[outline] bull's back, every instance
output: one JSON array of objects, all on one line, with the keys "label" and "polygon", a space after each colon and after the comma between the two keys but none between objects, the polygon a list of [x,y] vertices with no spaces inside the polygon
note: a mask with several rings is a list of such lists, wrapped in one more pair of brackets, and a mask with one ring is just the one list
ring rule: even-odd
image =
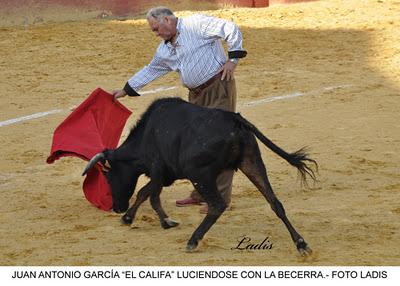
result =
[{"label": "bull's back", "polygon": [[168,98],[164,99],[160,99],[153,103],[157,106],[150,106],[149,109],[153,107],[152,113],[147,123],[146,128],[162,135],[165,136],[165,140],[175,135],[179,135],[183,127],[189,123],[202,112],[202,108],[189,103],[179,98]]},{"label": "bull's back", "polygon": [[184,101],[180,99],[168,99],[159,101],[146,127],[148,137],[146,141],[156,145],[151,147],[159,152],[158,156],[161,158],[165,165],[175,172],[178,178],[181,169],[184,169],[186,164],[198,163],[202,165],[206,165],[213,162],[217,159],[221,159],[221,153],[226,151],[226,148],[235,144],[239,145],[239,136],[237,128],[237,124],[234,118],[235,114],[221,110],[202,107]]},{"label": "bull's back", "polygon": [[165,142],[172,140],[176,137],[180,137],[181,140],[187,140],[191,141],[200,140],[212,140],[230,135],[234,131],[237,126],[234,113],[225,111],[219,109],[215,109],[198,106],[187,102],[179,98],[170,98],[157,101],[158,105],[154,111],[146,127],[151,129]]}]

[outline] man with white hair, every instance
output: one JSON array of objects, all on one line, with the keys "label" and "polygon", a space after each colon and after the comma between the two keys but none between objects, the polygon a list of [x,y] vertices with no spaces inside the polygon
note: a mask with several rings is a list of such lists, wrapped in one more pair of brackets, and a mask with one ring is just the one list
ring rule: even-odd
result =
[{"label": "man with white hair", "polygon": [[[198,14],[178,19],[171,10],[165,7],[157,7],[151,9],[147,14],[147,21],[152,31],[158,36],[163,39],[158,48],[151,62],[130,78],[122,90],[116,90],[112,92],[115,98],[127,96],[140,96],[137,91],[149,83],[171,71],[178,71],[183,85],[189,89],[188,99],[190,103],[211,108],[217,108],[234,112],[236,108],[236,86],[234,76],[234,72],[240,58],[245,57],[247,53],[242,47],[242,35],[238,27],[233,22],[218,18]],[[222,196],[229,207],[231,199],[233,171],[226,171],[217,178],[217,185]],[[202,197],[194,190],[188,198],[176,201],[177,206],[185,206],[202,204]],[[226,56],[221,40],[226,41],[228,48],[228,59]],[[206,204],[199,212],[207,214],[208,208]]]}]

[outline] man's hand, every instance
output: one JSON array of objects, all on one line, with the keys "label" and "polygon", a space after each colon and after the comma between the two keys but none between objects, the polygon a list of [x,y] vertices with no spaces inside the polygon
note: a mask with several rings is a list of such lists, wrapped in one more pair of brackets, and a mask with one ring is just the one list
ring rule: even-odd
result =
[{"label": "man's hand", "polygon": [[114,97],[114,99],[121,98],[121,97],[125,97],[127,95],[125,91],[123,90],[115,90],[111,93]]},{"label": "man's hand", "polygon": [[227,81],[229,81],[233,79],[234,77],[234,71],[237,65],[237,64],[234,63],[230,61],[227,61],[221,68],[219,71],[220,72],[222,72],[221,80],[223,80],[226,78]]}]

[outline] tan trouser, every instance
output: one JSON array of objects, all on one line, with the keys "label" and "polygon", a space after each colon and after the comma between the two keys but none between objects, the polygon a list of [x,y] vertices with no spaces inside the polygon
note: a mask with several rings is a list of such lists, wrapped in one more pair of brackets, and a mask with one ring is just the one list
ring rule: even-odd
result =
[{"label": "tan trouser", "polygon": [[[228,81],[218,79],[199,94],[195,94],[194,92],[189,91],[189,102],[201,106],[212,108],[217,108],[229,111],[236,111],[236,97],[237,99],[235,79]],[[231,202],[232,184],[234,170],[228,170],[220,174],[217,179],[217,187],[228,206]],[[190,195],[193,199],[202,200],[201,196],[198,192],[194,190]]]}]

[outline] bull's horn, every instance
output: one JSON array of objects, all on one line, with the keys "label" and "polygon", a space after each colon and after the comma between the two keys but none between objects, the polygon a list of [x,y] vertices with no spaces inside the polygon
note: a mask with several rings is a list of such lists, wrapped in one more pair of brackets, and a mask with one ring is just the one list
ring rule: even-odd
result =
[{"label": "bull's horn", "polygon": [[95,164],[101,160],[105,158],[105,157],[104,153],[99,153],[95,155],[88,163],[82,174],[82,176],[86,175],[89,170],[92,169]]}]

